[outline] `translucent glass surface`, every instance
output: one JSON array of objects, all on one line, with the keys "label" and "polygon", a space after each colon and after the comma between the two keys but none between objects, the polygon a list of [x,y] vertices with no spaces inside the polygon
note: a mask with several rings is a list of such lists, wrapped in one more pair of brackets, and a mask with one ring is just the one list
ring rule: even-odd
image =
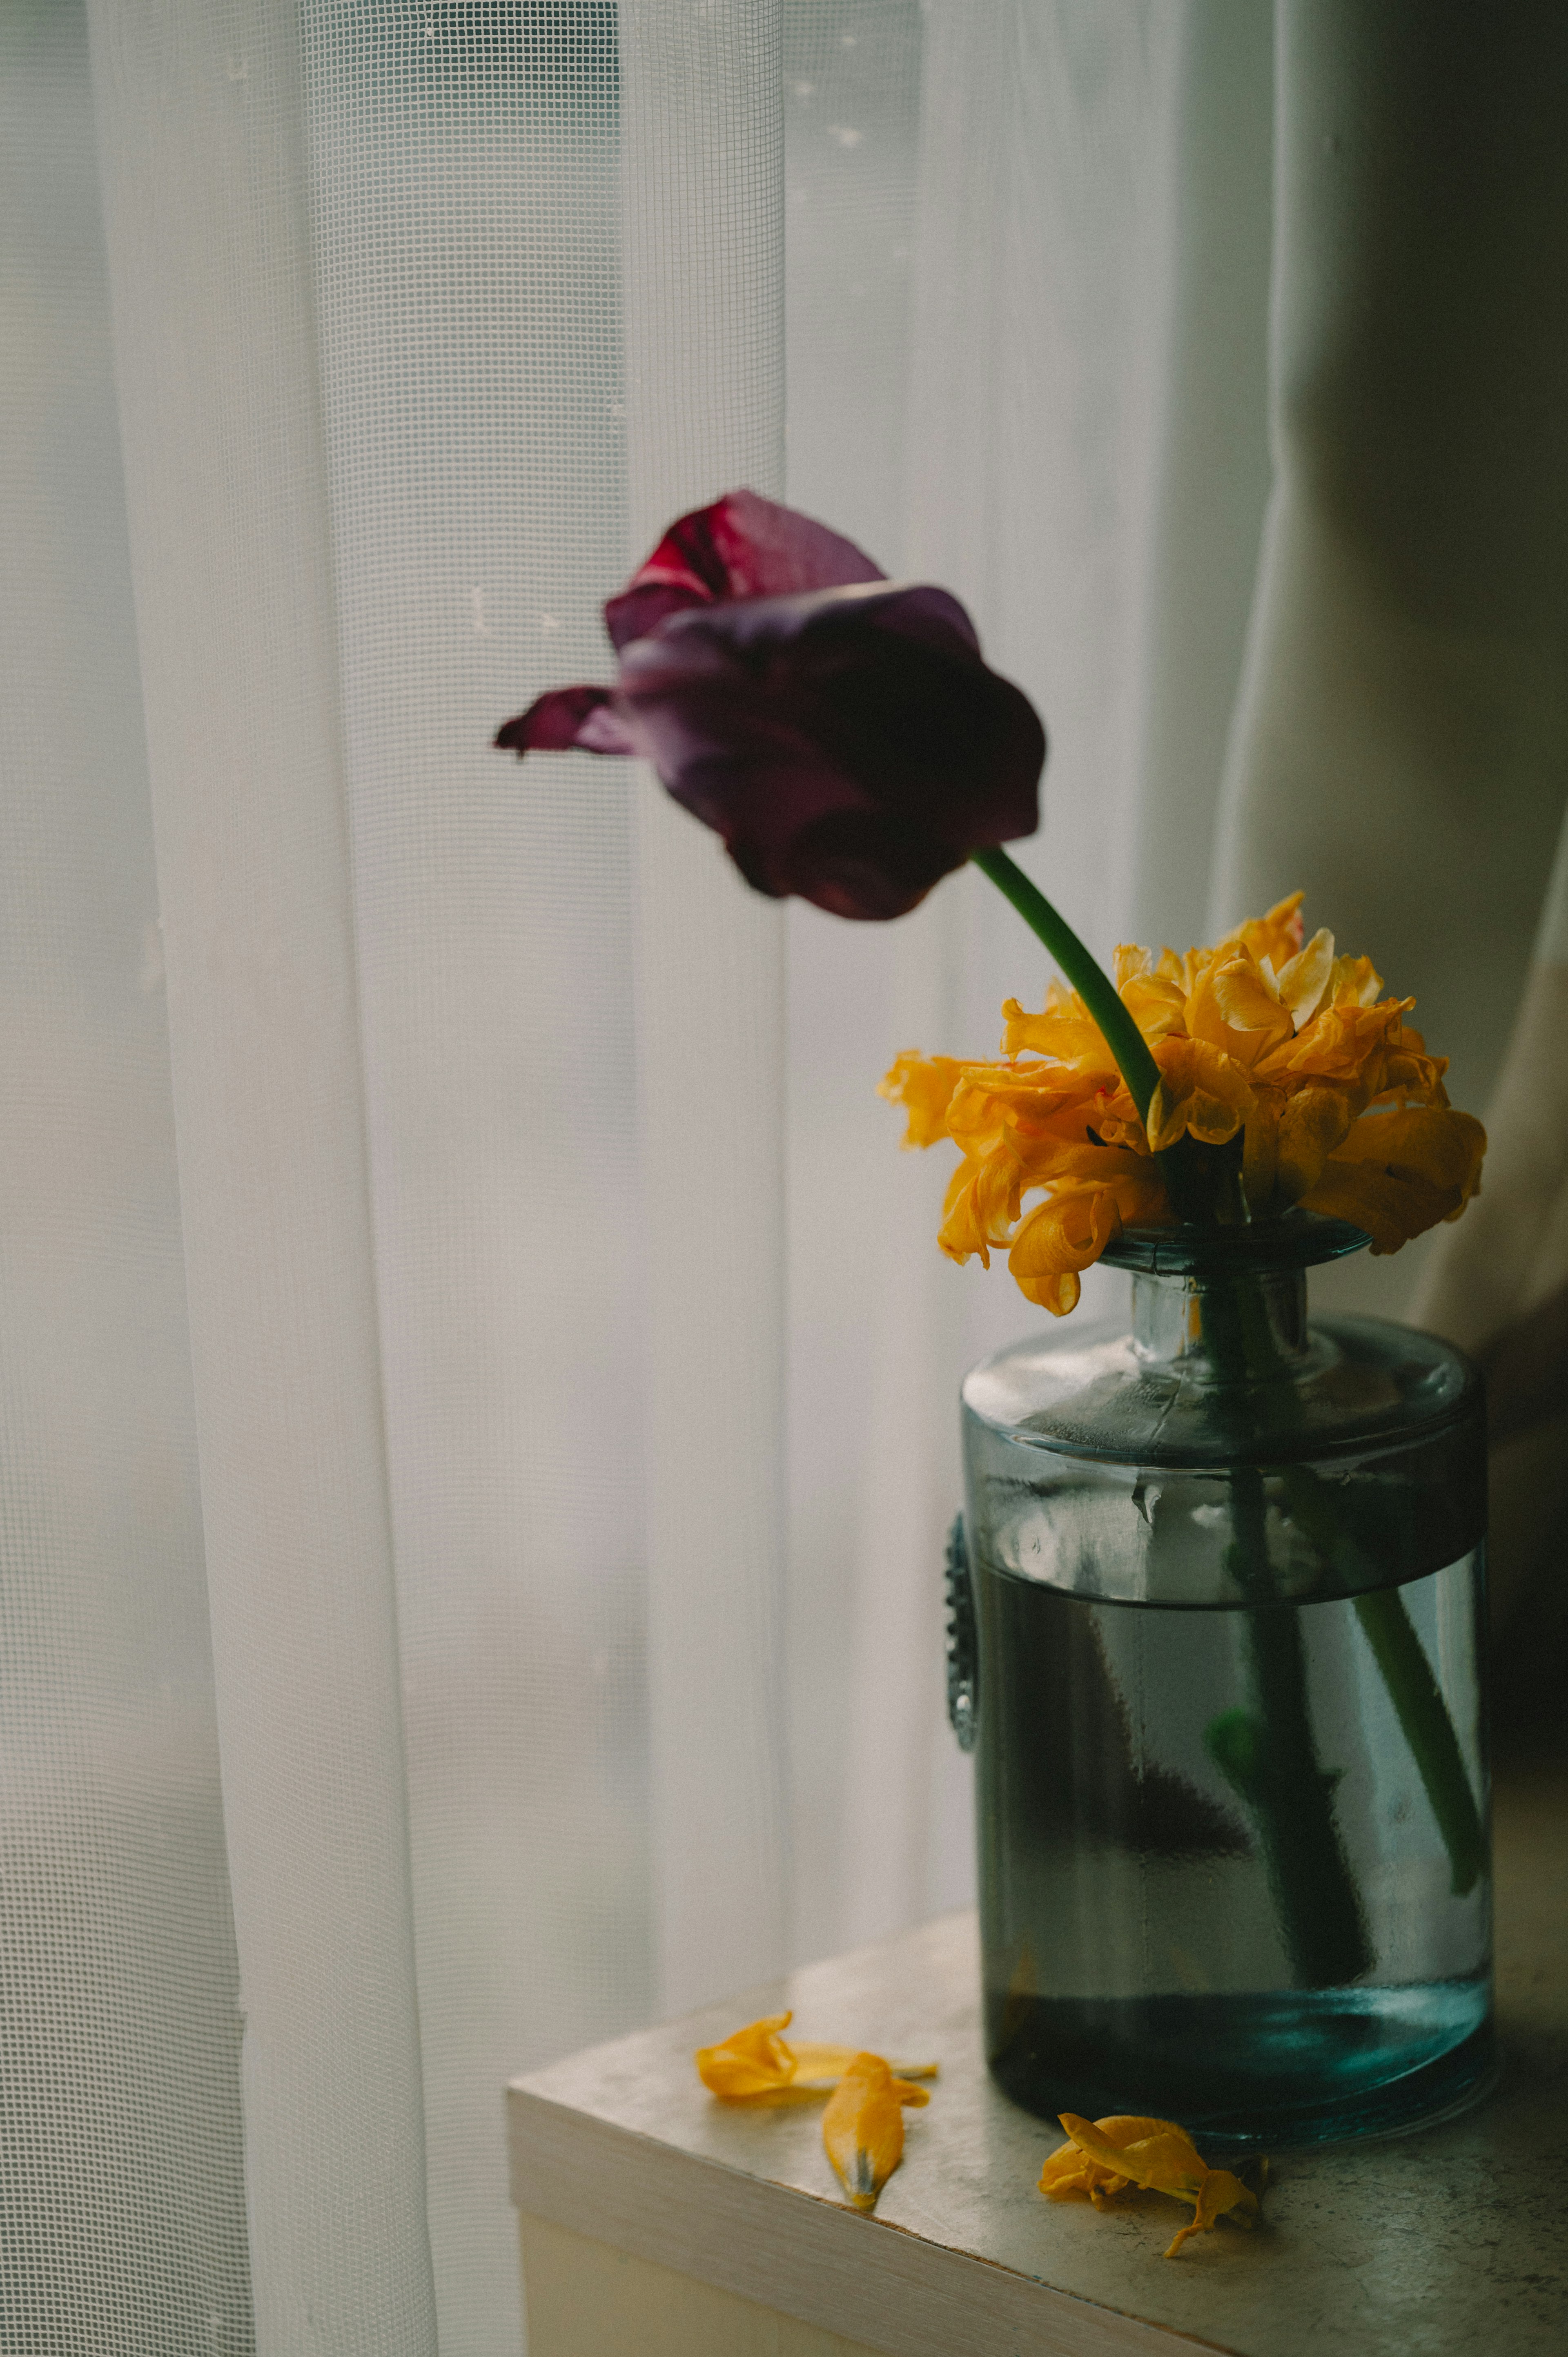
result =
[{"label": "translucent glass surface", "polygon": [[1141,1276],[1132,1334],[1097,1327],[1062,1340],[1038,1337],[985,1361],[968,1376],[961,1394],[972,1524],[997,1566],[1087,1597],[1200,1606],[1247,1600],[1229,1547],[1232,1467],[1258,1468],[1265,1508],[1267,1555],[1274,1596],[1304,1599],[1368,1590],[1428,1574],[1479,1543],[1486,1525],[1485,1446],[1478,1379],[1467,1360],[1436,1339],[1378,1319],[1305,1320],[1298,1272],[1257,1286],[1279,1358],[1276,1380],[1240,1385],[1221,1381],[1200,1329],[1200,1279]]},{"label": "translucent glass surface", "polygon": [[976,1626],[977,1813],[989,2053],[1003,2086],[1035,2111],[1160,2113],[1232,2147],[1303,2142],[1398,2126],[1463,2101],[1490,2072],[1490,1932],[1485,1725],[1479,1670],[1484,1600],[1484,1432],[1474,1374],[1444,1344],[1370,1320],[1307,1329],[1294,1272],[1279,1285],[1273,1380],[1229,1386],[1204,1338],[1206,1298],[1189,1277],[1139,1277],[1133,1335],[1020,1348],[976,1370],[964,1389],[969,1550]]}]

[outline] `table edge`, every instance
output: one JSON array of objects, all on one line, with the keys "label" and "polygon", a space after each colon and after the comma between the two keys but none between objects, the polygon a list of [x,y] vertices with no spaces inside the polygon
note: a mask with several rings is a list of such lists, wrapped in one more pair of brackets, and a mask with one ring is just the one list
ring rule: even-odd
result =
[{"label": "table edge", "polygon": [[897,2357],[1016,2357],[1025,2334],[1032,2357],[1194,2357],[1194,2352],[1226,2352],[1228,2346],[1116,2310],[832,2201],[697,2155],[553,2101],[515,2082],[507,2092],[511,2200],[518,2210]]}]

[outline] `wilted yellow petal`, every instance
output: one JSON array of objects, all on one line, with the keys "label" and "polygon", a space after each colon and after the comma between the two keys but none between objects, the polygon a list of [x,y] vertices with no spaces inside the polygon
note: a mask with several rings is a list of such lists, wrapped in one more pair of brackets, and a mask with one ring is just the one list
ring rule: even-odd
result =
[{"label": "wilted yellow petal", "polygon": [[1455,1220],[1478,1189],[1487,1133],[1475,1118],[1448,1107],[1416,1106],[1367,1114],[1354,1124],[1301,1200],[1306,1209],[1346,1220],[1371,1235],[1373,1254],[1391,1253],[1439,1222]]},{"label": "wilted yellow petal", "polygon": [[975,1253],[988,1268],[992,1245],[1005,1245],[1018,1214],[1023,1172],[1016,1155],[1002,1146],[989,1159],[967,1157],[951,1177],[946,1197],[939,1243],[945,1254],[961,1264]]},{"label": "wilted yellow petal", "polygon": [[[1112,2159],[1094,2157],[1079,2142],[1069,2140],[1047,2158],[1038,2185],[1049,2198],[1063,2199],[1082,2191],[1099,2207],[1108,2206],[1133,2187],[1133,2181],[1121,2167],[1119,2151]],[[1109,2148],[1123,2140],[1161,2128],[1165,2125],[1155,2120],[1115,2115],[1091,2126]],[[1063,2115],[1063,2126],[1072,2115]]]},{"label": "wilted yellow petal", "polygon": [[1215,2169],[1207,2172],[1197,2192],[1194,2221],[1178,2230],[1164,2255],[1167,2259],[1176,2257],[1189,2236],[1197,2232],[1212,2230],[1220,2215],[1229,2214],[1236,2225],[1251,2230],[1257,2209],[1256,2197],[1231,2172]]},{"label": "wilted yellow petal", "polygon": [[1329,1005],[1348,1004],[1369,1006],[1376,1003],[1382,992],[1383,983],[1369,958],[1343,956],[1335,959],[1326,997]]},{"label": "wilted yellow petal", "polygon": [[1427,1054],[1421,1032],[1407,1025],[1401,1025],[1395,1032],[1391,1026],[1390,1041],[1385,1049],[1380,1088],[1373,1092],[1378,1096],[1446,1108],[1449,1101],[1442,1082],[1449,1060]]},{"label": "wilted yellow petal", "polygon": [[878,1093],[891,1102],[902,1103],[909,1118],[903,1146],[909,1148],[929,1146],[945,1135],[948,1107],[965,1068],[961,1060],[944,1057],[923,1057],[916,1050],[902,1050],[878,1086]]},{"label": "wilted yellow petal", "polygon": [[[821,2093],[835,2087],[863,2053],[854,2046],[802,2040],[786,2041],[780,2034],[793,2017],[788,2012],[746,2025],[718,2044],[697,2050],[694,2058],[700,2077],[712,2093],[728,2101],[753,2102],[788,2094]],[[902,2080],[937,2077],[937,2063],[899,2063],[894,2066]]]},{"label": "wilted yellow petal", "polygon": [[1142,2187],[1195,2200],[1207,2170],[1188,2134],[1172,2122],[1116,2115],[1099,2124],[1065,2113],[1060,2120],[1073,2144],[1105,2169],[1121,2173]]},{"label": "wilted yellow petal", "polygon": [[1287,1097],[1279,1116],[1275,1190],[1283,1207],[1295,1203],[1318,1180],[1328,1156],[1342,1143],[1352,1124],[1355,1109],[1343,1091],[1327,1085],[1307,1084]]},{"label": "wilted yellow petal", "polygon": [[1277,996],[1299,1030],[1316,1011],[1328,986],[1335,964],[1335,936],[1326,928],[1320,928],[1309,942],[1283,966],[1277,976]]},{"label": "wilted yellow petal", "polygon": [[1102,2206],[1133,2185],[1194,2202],[1195,2219],[1178,2232],[1165,2255],[1175,2257],[1190,2233],[1212,2228],[1222,2214],[1250,2227],[1258,2204],[1252,2192],[1229,2171],[1208,2169],[1187,2133],[1175,2123],[1133,2115],[1112,2115],[1094,2123],[1066,2113],[1059,2117],[1071,2140],[1050,2156],[1041,2174],[1041,2190],[1056,2200],[1080,2190]]},{"label": "wilted yellow petal", "polygon": [[743,2028],[720,2043],[696,2050],[694,2058],[700,2077],[712,2093],[733,2101],[786,2088],[794,2077],[795,2064],[789,2049],[778,2034],[788,2026],[793,2016],[787,2011],[779,2016],[766,2018]]},{"label": "wilted yellow petal", "polygon": [[1151,1152],[1165,1152],[1187,1133],[1206,1144],[1223,1144],[1235,1135],[1254,1103],[1254,1092],[1246,1071],[1223,1050],[1206,1041],[1173,1038],[1156,1044],[1155,1058],[1161,1078],[1149,1106],[1147,1127]]},{"label": "wilted yellow petal", "polygon": [[[836,2087],[863,2050],[855,2047],[811,2041],[790,2041],[789,2049],[795,2062],[794,2086],[799,2089],[822,2091]],[[888,2066],[899,2081],[934,2079],[939,2075],[939,2064],[894,2061]]]},{"label": "wilted yellow petal", "polygon": [[1052,2200],[1066,2200],[1081,2194],[1099,2207],[1107,2207],[1131,2187],[1131,2180],[1090,2158],[1070,2142],[1058,2148],[1045,2163],[1039,2182],[1040,2190]]},{"label": "wilted yellow petal", "polygon": [[1001,1045],[1003,1056],[1013,1058],[1027,1052],[1048,1053],[1056,1033],[1057,1017],[1048,1011],[1035,1014],[1026,1011],[1017,999],[1009,997],[1003,1005],[1004,1029]]},{"label": "wilted yellow petal", "polygon": [[1261,967],[1253,960],[1236,957],[1218,965],[1208,978],[1209,993],[1228,1029],[1243,1033],[1280,1031],[1285,1013],[1279,996]]},{"label": "wilted yellow petal", "polygon": [[853,2207],[868,2212],[902,2157],[904,2139],[902,2106],[928,2104],[927,2090],[895,2075],[886,2060],[865,2051],[855,2055],[830,2100],[823,2120],[822,2135],[825,2150]]},{"label": "wilted yellow petal", "polygon": [[1102,1072],[1114,1072],[1114,1060],[1101,1034],[1079,996],[1054,978],[1047,987],[1045,1006],[1038,1015],[1026,1011],[1015,998],[1004,1002],[1003,1056],[1011,1060],[1029,1051],[1067,1066],[1087,1064]]},{"label": "wilted yellow petal", "polygon": [[1058,1190],[1025,1216],[1013,1241],[1009,1268],[1025,1297],[1058,1316],[1069,1312],[1080,1296],[1079,1272],[1098,1259],[1121,1227],[1112,1188],[1093,1186]]},{"label": "wilted yellow petal", "polygon": [[1277,974],[1302,947],[1305,930],[1301,909],[1305,895],[1300,889],[1283,898],[1263,918],[1246,920],[1230,939],[1243,944],[1260,961],[1266,956]]},{"label": "wilted yellow petal", "polygon": [[1121,988],[1121,996],[1147,1041],[1180,1035],[1185,1030],[1187,995],[1179,983],[1163,974],[1133,975]]}]

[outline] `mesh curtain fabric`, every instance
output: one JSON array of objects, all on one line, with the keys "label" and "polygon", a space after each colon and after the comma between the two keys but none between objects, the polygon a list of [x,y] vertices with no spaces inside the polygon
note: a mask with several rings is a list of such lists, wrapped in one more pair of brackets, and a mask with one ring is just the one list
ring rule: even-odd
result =
[{"label": "mesh curtain fabric", "polygon": [[[933,1249],[942,1171],[906,1157],[873,1083],[897,1048],[988,1049],[1002,996],[1042,990],[1040,952],[966,876],[896,928],[854,928],[748,897],[703,835],[625,764],[498,760],[489,734],[542,685],[605,673],[596,608],[669,515],[741,480],[827,517],[897,572],[950,582],[1052,727],[1046,830],[1023,854],[1090,940],[1200,937],[1228,893],[1316,881],[1313,790],[1270,791],[1317,691],[1292,597],[1313,602],[1315,472],[1280,405],[1280,340],[1320,297],[1269,16],[1250,0],[5,0],[1,210],[5,807],[1,1515],[6,2075],[0,2340],[21,2351],[493,2357],[522,2341],[499,2095],[509,2072],[967,1898],[967,1786],[942,1722],[938,1563],[956,1491],[955,1381],[1028,1312]],[[1532,847],[1488,888],[1500,975],[1462,1040],[1469,1097],[1483,1101],[1520,986],[1561,804],[1553,682],[1534,652],[1539,711],[1498,774]],[[1320,91],[1358,38],[1338,7],[1282,17],[1282,53]],[[1465,887],[1460,822],[1423,887],[1457,924]],[[1441,935],[1397,978],[1442,990]],[[1398,87],[1398,30],[1361,75]],[[1270,285],[1278,473],[1270,505]],[[1287,246],[1270,273],[1277,159]],[[1515,638],[1545,644],[1546,590]]]}]

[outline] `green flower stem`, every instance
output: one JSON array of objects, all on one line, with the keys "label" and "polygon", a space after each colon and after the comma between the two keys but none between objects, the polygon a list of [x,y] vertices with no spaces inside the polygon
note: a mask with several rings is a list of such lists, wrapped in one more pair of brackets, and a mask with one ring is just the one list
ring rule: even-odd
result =
[{"label": "green flower stem", "polygon": [[[1049,952],[1099,1027],[1146,1126],[1150,1103],[1160,1079],[1159,1068],[1137,1025],[1108,975],[1056,909],[1004,850],[991,849],[972,854],[973,863],[1000,889]],[[1214,1214],[1214,1188],[1203,1166],[1207,1158],[1184,1138],[1176,1146],[1155,1156],[1171,1202],[1181,1220],[1197,1221]]]},{"label": "green flower stem", "polygon": [[[1243,1461],[1230,1472],[1232,1536],[1229,1566],[1250,1600],[1243,1634],[1255,1712],[1227,1712],[1205,1728],[1205,1746],[1255,1819],[1283,1942],[1299,1986],[1335,1986],[1355,1980],[1375,1962],[1361,1901],[1334,1815],[1335,1776],[1319,1762],[1310,1715],[1305,1652],[1298,1611],[1279,1599],[1268,1549],[1266,1493],[1262,1468]],[[1201,1299],[1205,1335],[1215,1358],[1234,1383],[1250,1383],[1278,1366],[1278,1355],[1261,1289],[1246,1277],[1206,1283]],[[1237,1438],[1245,1445],[1254,1441],[1250,1408],[1237,1400]]]},{"label": "green flower stem", "polygon": [[1161,1076],[1146,1042],[1108,975],[1062,917],[1004,851],[990,848],[972,854],[972,861],[1001,891],[1046,946],[1099,1027],[1129,1088],[1141,1117],[1146,1120],[1149,1104]]},{"label": "green flower stem", "polygon": [[1486,1863],[1486,1836],[1448,1710],[1400,1590],[1381,1589],[1358,1596],[1355,1608],[1419,1771],[1450,1857],[1452,1891],[1461,1896],[1472,1889]]},{"label": "green flower stem", "polygon": [[[1355,1609],[1416,1766],[1450,1861],[1452,1889],[1459,1896],[1472,1889],[1485,1864],[1486,1836],[1450,1715],[1400,1591],[1369,1587],[1355,1597]],[[1308,1465],[1282,1469],[1286,1509],[1326,1568],[1345,1577],[1376,1577],[1322,1481]],[[1264,1306],[1255,1287],[1240,1280],[1234,1288],[1234,1300],[1221,1305],[1206,1287],[1206,1319],[1216,1357],[1242,1366],[1251,1381],[1265,1381],[1277,1368],[1277,1356]],[[1289,1407],[1294,1397],[1283,1383],[1276,1394]]]},{"label": "green flower stem", "polygon": [[[1462,1897],[1473,1888],[1486,1864],[1485,1830],[1447,1706],[1401,1591],[1367,1586],[1355,1598],[1356,1613],[1412,1756],[1450,1860],[1452,1891]],[[1326,1568],[1370,1581],[1376,1570],[1344,1528],[1335,1501],[1311,1467],[1287,1467],[1283,1474],[1286,1510]]]}]

